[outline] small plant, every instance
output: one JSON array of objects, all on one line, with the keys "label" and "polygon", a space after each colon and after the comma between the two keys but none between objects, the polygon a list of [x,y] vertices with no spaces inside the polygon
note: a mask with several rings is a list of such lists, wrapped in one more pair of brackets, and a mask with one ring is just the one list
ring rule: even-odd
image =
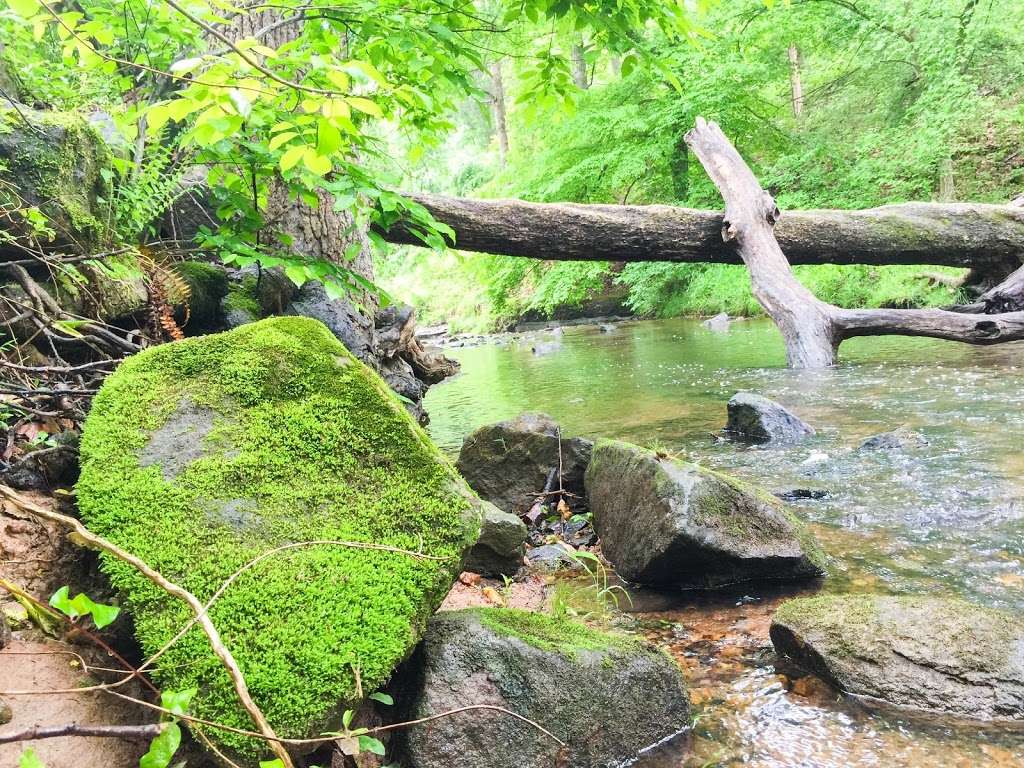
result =
[{"label": "small plant", "polygon": [[185,715],[190,704],[197,691],[195,687],[178,692],[172,691],[164,691],[161,695],[161,704],[164,709],[169,710],[171,714],[165,714],[162,719],[166,724],[160,734],[153,739],[147,752],[139,761],[139,768],[167,768],[181,744],[181,730],[178,720],[180,716]]},{"label": "small plant", "polygon": [[568,556],[581,565],[590,582],[584,586],[574,586],[565,582],[556,585],[552,595],[550,611],[554,617],[559,618],[569,615],[594,618],[599,617],[606,617],[614,610],[619,610],[620,598],[624,596],[631,606],[633,602],[627,591],[619,584],[610,584],[609,571],[597,556],[591,552],[583,550],[573,550],[566,547]]},{"label": "small plant", "polygon": [[71,599],[68,586],[63,586],[49,600],[50,605],[73,620],[85,616],[91,616],[97,629],[101,629],[110,624],[116,619],[120,612],[120,608],[116,606],[97,603],[82,592]]}]

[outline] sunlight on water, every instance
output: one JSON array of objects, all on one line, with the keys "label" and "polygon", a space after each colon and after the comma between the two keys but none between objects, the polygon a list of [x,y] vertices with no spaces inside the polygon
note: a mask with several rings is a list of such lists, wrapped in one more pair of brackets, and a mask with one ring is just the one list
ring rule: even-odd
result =
[{"label": "sunlight on water", "polygon": [[[533,409],[551,414],[569,433],[613,437],[662,447],[779,492],[799,488],[827,491],[827,497],[792,505],[808,521],[835,562],[825,590],[953,594],[1012,611],[1024,611],[1024,343],[982,349],[938,341],[902,338],[853,340],[841,348],[842,365],[822,372],[787,371],[781,339],[770,322],[737,322],[727,335],[712,333],[691,320],[631,322],[604,333],[596,326],[567,327],[561,335],[541,331],[502,343],[448,351],[463,364],[463,374],[430,390],[426,404],[432,418],[430,433],[445,450],[454,453],[471,429]],[[683,663],[700,716],[689,759],[669,754],[650,766],[739,765],[804,768],[859,766],[1024,766],[1024,736],[916,723],[868,712],[777,671],[767,634],[768,619],[778,594],[755,591],[745,597],[655,606],[639,615],[646,634],[667,645]],[[784,448],[743,448],[716,439],[725,419],[725,402],[738,390],[753,390],[787,405],[819,431],[813,440]],[[857,450],[864,437],[902,425],[921,431],[930,445],[900,453]],[[828,459],[805,464],[812,453],[827,453]]]}]

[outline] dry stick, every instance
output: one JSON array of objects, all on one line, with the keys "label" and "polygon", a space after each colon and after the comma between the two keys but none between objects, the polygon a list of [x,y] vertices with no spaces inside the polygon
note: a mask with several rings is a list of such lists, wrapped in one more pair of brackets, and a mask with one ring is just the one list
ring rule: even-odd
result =
[{"label": "dry stick", "polygon": [[81,725],[72,723],[59,726],[40,726],[10,733],[0,734],[0,744],[47,739],[70,736],[117,738],[135,740],[148,740],[156,737],[163,731],[167,724],[153,724],[128,726],[120,725]]},{"label": "dry stick", "polygon": [[6,485],[0,485],[0,494],[24,510],[72,529],[71,540],[104,552],[131,565],[145,577],[171,595],[185,602],[197,614],[199,623],[207,637],[213,650],[229,673],[240,701],[285,768],[294,768],[294,763],[261,710],[253,701],[244,677],[236,661],[221,639],[218,631],[204,611],[203,605],[193,594],[167,579],[141,559],[91,532],[78,520],[46,509],[23,498]]}]

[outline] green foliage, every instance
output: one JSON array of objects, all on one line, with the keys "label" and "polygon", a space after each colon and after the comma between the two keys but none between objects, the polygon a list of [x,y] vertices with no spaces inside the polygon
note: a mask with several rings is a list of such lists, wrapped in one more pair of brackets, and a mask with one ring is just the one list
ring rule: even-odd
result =
[{"label": "green foliage", "polygon": [[[122,170],[121,179],[117,185],[111,210],[117,217],[115,227],[120,238],[128,242],[138,242],[148,235],[154,234],[153,225],[185,191],[181,182],[188,168],[177,156],[176,145],[165,142],[161,133],[146,143],[144,155],[138,165],[122,161],[119,165]],[[106,179],[112,182],[112,173]]]},{"label": "green foliage", "polygon": [[[1024,6],[1011,0],[995,0],[984,13],[971,2],[931,3],[926,0],[864,0],[855,4],[826,2],[776,3],[770,9],[759,0],[744,0],[713,8],[701,23],[710,33],[697,44],[651,35],[650,44],[683,84],[679,90],[659,69],[616,67],[608,56],[596,56],[593,85],[576,99],[573,113],[553,107],[529,112],[517,105],[508,117],[511,149],[506,168],[499,167],[489,135],[472,152],[462,145],[446,150],[453,167],[448,178],[438,176],[434,157],[428,173],[416,173],[436,189],[487,196],[593,203],[667,203],[699,208],[721,208],[721,198],[682,140],[698,114],[717,120],[783,209],[824,207],[861,208],[904,201],[938,199],[944,169],[951,169],[956,199],[998,202],[1014,198],[1024,186],[1024,52]],[[743,267],[636,262],[614,276],[608,265],[553,263],[480,256],[466,258],[464,275],[486,299],[481,315],[503,323],[528,311],[575,304],[603,291],[602,274],[629,288],[629,306],[643,315],[758,313]],[[920,267],[798,267],[798,277],[823,299],[845,306],[933,306],[955,302],[956,292],[918,277]],[[791,109],[789,45],[799,46],[805,100],[800,118]],[[465,325],[464,305],[431,304],[432,281],[410,296],[428,315],[443,310]],[[470,169],[477,188],[464,188],[465,169]],[[429,281],[429,265],[418,270]]]},{"label": "green foliage", "polygon": [[19,768],[46,768],[45,764],[42,761],[36,754],[34,750],[29,748],[22,752],[19,761]]},{"label": "green foliage", "polygon": [[[205,602],[234,571],[273,547],[310,540],[368,542],[416,551],[441,559],[429,560],[398,553],[325,544],[280,552],[243,573],[214,605],[209,614],[238,661],[255,700],[280,735],[306,737],[330,728],[341,704],[354,704],[361,685],[369,693],[387,681],[394,665],[407,654],[457,574],[461,554],[479,532],[470,492],[378,376],[357,361],[322,324],[305,318],[281,317],[250,324],[229,332],[152,348],[129,359],[105,382],[89,414],[82,440],[82,474],[77,489],[82,518],[92,528],[140,557]],[[155,679],[173,691],[196,687],[195,715],[242,728],[252,728],[228,676],[196,627],[162,657]],[[127,600],[143,650],[154,653],[190,619],[190,611],[122,563],[105,557],[102,567]],[[167,460],[140,467],[140,455],[152,437],[182,407],[210,415],[211,429],[193,437],[207,448],[205,455],[166,478]],[[212,731],[208,736],[249,757],[259,756],[263,746],[238,736]]]},{"label": "green foliage", "polygon": [[120,612],[120,607],[96,603],[83,593],[78,594],[73,599],[69,595],[69,587],[63,586],[50,597],[49,604],[70,618],[74,619],[85,616],[91,616],[97,629],[101,629],[110,624],[116,619]]}]

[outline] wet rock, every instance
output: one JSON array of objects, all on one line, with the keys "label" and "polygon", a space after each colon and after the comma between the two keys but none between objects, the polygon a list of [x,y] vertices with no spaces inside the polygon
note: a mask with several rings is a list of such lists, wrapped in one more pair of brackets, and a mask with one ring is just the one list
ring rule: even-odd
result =
[{"label": "wet rock", "polygon": [[[77,486],[80,515],[90,529],[132,552],[187,589],[203,594],[256,556],[295,542],[329,542],[295,549],[259,563],[258,571],[243,577],[213,607],[213,618],[245,672],[257,703],[272,723],[287,724],[289,734],[314,736],[337,727],[341,713],[387,681],[396,665],[407,657],[459,573],[462,557],[479,534],[479,501],[375,373],[358,361],[322,323],[303,317],[273,317],[229,331],[150,348],[126,360],[104,383],[84,424],[81,477]],[[169,689],[199,688],[193,704],[196,715],[239,726],[249,721],[218,661],[199,634],[180,639],[161,659],[160,679]],[[159,650],[186,618],[187,610],[130,569],[104,562],[114,587],[125,597],[144,656]],[[211,731],[210,738],[245,765],[255,765],[266,745],[237,735]],[[353,539],[386,547],[422,551],[425,556],[328,543]]]},{"label": "wet rock", "polygon": [[725,332],[729,330],[730,322],[729,314],[722,312],[702,322],[702,326],[714,332]]},{"label": "wet rock", "polygon": [[[514,419],[479,428],[467,437],[463,443],[457,463],[458,470],[476,492],[484,499],[491,502],[504,511],[517,514],[525,513],[544,490],[551,472],[559,468],[559,444],[561,444],[561,461],[564,489],[582,498],[584,491],[584,473],[590,459],[591,441],[580,438],[559,437],[559,425],[545,414],[525,413]],[[555,478],[554,487],[559,487]]]},{"label": "wet rock", "polygon": [[730,399],[727,406],[728,418],[725,431],[728,436],[737,439],[755,442],[787,442],[796,441],[815,434],[815,430],[781,405],[760,395],[747,392],[739,392]]},{"label": "wet rock", "polygon": [[483,518],[480,537],[468,554],[464,566],[467,570],[490,577],[513,576],[523,566],[527,533],[527,527],[517,516],[501,511],[492,504],[483,502]]},{"label": "wet rock", "polygon": [[532,548],[526,552],[526,557],[529,565],[538,570],[550,572],[567,569],[582,569],[581,563],[573,557],[565,547],[557,544],[548,544]]},{"label": "wet rock", "polygon": [[897,706],[989,721],[1024,721],[1024,621],[1019,617],[949,598],[854,595],[833,595],[793,600],[783,604],[774,615],[770,633],[776,651],[845,692],[881,700]]},{"label": "wet rock", "polygon": [[830,495],[829,491],[820,489],[797,488],[779,492],[773,494],[778,498],[783,501],[812,500],[818,500],[826,498]]},{"label": "wet rock", "polygon": [[744,581],[815,578],[824,574],[824,556],[805,526],[771,494],[722,474],[688,463],[659,457],[655,452],[622,442],[602,440],[596,444],[585,479],[596,531],[601,537],[603,552],[622,578],[636,583],[691,588],[711,588]]},{"label": "wet rock", "polygon": [[57,487],[73,485],[78,476],[78,433],[71,431],[66,431],[53,436],[53,445],[35,449],[4,466],[0,462],[0,482],[19,490],[45,490]]},{"label": "wet rock", "polygon": [[496,712],[477,711],[470,716],[438,719],[427,726],[407,729],[402,737],[403,764],[420,768],[545,768],[561,765],[577,768],[604,768],[626,764],[647,748],[686,730],[690,723],[690,707],[681,674],[669,656],[633,639],[595,631],[577,623],[540,614],[504,609],[472,609],[438,614],[431,621],[425,639],[410,662],[404,692],[395,698],[412,703],[406,717],[417,718],[468,705],[486,704],[504,707],[540,724],[568,744],[565,749],[530,725]]},{"label": "wet rock", "polygon": [[860,450],[904,450],[929,446],[929,442],[923,435],[904,426],[891,431],[872,436],[863,441],[860,446]]}]

